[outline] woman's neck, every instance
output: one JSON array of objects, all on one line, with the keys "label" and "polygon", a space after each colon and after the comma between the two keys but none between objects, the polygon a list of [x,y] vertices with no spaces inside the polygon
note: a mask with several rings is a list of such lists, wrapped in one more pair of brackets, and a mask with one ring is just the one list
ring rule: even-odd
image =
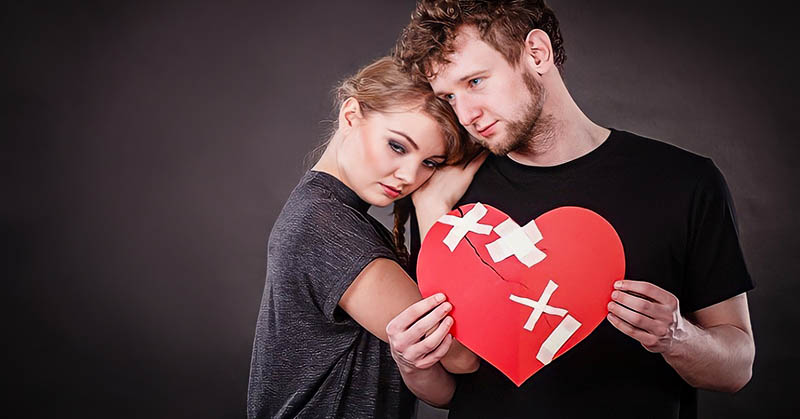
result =
[{"label": "woman's neck", "polygon": [[315,165],[310,169],[312,170],[326,173],[336,178],[347,186],[352,188],[343,175],[339,162],[338,155],[338,150],[341,140],[339,131],[337,131],[329,141],[322,155]]}]

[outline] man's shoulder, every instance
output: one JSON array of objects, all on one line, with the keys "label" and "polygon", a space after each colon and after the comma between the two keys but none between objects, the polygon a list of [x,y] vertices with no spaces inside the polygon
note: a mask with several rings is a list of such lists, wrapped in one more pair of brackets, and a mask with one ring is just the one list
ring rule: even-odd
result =
[{"label": "man's shoulder", "polygon": [[638,134],[632,131],[615,131],[612,135],[617,135],[617,140],[626,148],[632,152],[675,161],[696,162],[701,162],[708,158],[703,156],[666,140],[656,139]]},{"label": "man's shoulder", "polygon": [[688,174],[699,174],[705,172],[713,164],[709,158],[664,140],[655,139],[631,132],[614,130],[612,134],[618,146],[619,154],[627,158],[635,160],[649,168],[658,168],[672,169]]}]

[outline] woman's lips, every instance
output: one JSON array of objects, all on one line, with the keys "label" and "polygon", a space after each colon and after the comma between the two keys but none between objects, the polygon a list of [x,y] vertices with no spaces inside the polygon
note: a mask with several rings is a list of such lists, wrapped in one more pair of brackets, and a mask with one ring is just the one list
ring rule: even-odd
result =
[{"label": "woman's lips", "polygon": [[386,195],[393,199],[398,197],[401,193],[400,190],[394,188],[381,183],[380,184],[383,188]]}]

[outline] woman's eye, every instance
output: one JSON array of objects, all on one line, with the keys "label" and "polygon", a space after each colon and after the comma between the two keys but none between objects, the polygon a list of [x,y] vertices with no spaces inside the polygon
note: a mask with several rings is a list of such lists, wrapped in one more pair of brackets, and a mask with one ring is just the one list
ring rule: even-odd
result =
[{"label": "woman's eye", "polygon": [[400,144],[394,141],[389,141],[389,147],[395,152],[399,154],[404,154],[405,152],[405,148]]},{"label": "woman's eye", "polygon": [[440,164],[440,163],[430,160],[425,160],[424,162],[423,160],[423,165],[428,168],[434,169],[438,167]]},{"label": "woman's eye", "polygon": [[455,95],[453,94],[446,94],[445,96],[444,94],[444,99],[449,102],[451,102],[455,99]]}]

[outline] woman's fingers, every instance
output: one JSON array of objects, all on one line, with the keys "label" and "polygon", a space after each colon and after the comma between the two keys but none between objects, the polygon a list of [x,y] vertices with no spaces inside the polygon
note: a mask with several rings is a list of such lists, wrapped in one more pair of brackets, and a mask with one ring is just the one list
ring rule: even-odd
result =
[{"label": "woman's fingers", "polygon": [[441,293],[437,293],[411,305],[388,323],[386,329],[387,335],[392,336],[396,336],[404,332],[416,322],[420,317],[429,312],[436,306],[445,301],[445,296]]},{"label": "woman's fingers", "polygon": [[448,302],[444,302],[442,303],[416,322],[403,333],[409,341],[418,341],[423,338],[427,331],[435,327],[445,318],[452,308],[452,305]]},{"label": "woman's fingers", "polygon": [[453,343],[453,337],[448,333],[444,338],[438,347],[433,351],[429,353],[417,362],[419,368],[428,368],[437,362],[439,362],[448,352],[450,348]]},{"label": "woman's fingers", "polygon": [[424,359],[428,358],[427,355],[434,353],[449,334],[449,331],[453,323],[453,318],[448,316],[439,322],[438,326],[433,333],[416,343],[410,346],[404,353],[404,357],[408,360],[414,363],[417,368],[426,368],[419,365]]}]

